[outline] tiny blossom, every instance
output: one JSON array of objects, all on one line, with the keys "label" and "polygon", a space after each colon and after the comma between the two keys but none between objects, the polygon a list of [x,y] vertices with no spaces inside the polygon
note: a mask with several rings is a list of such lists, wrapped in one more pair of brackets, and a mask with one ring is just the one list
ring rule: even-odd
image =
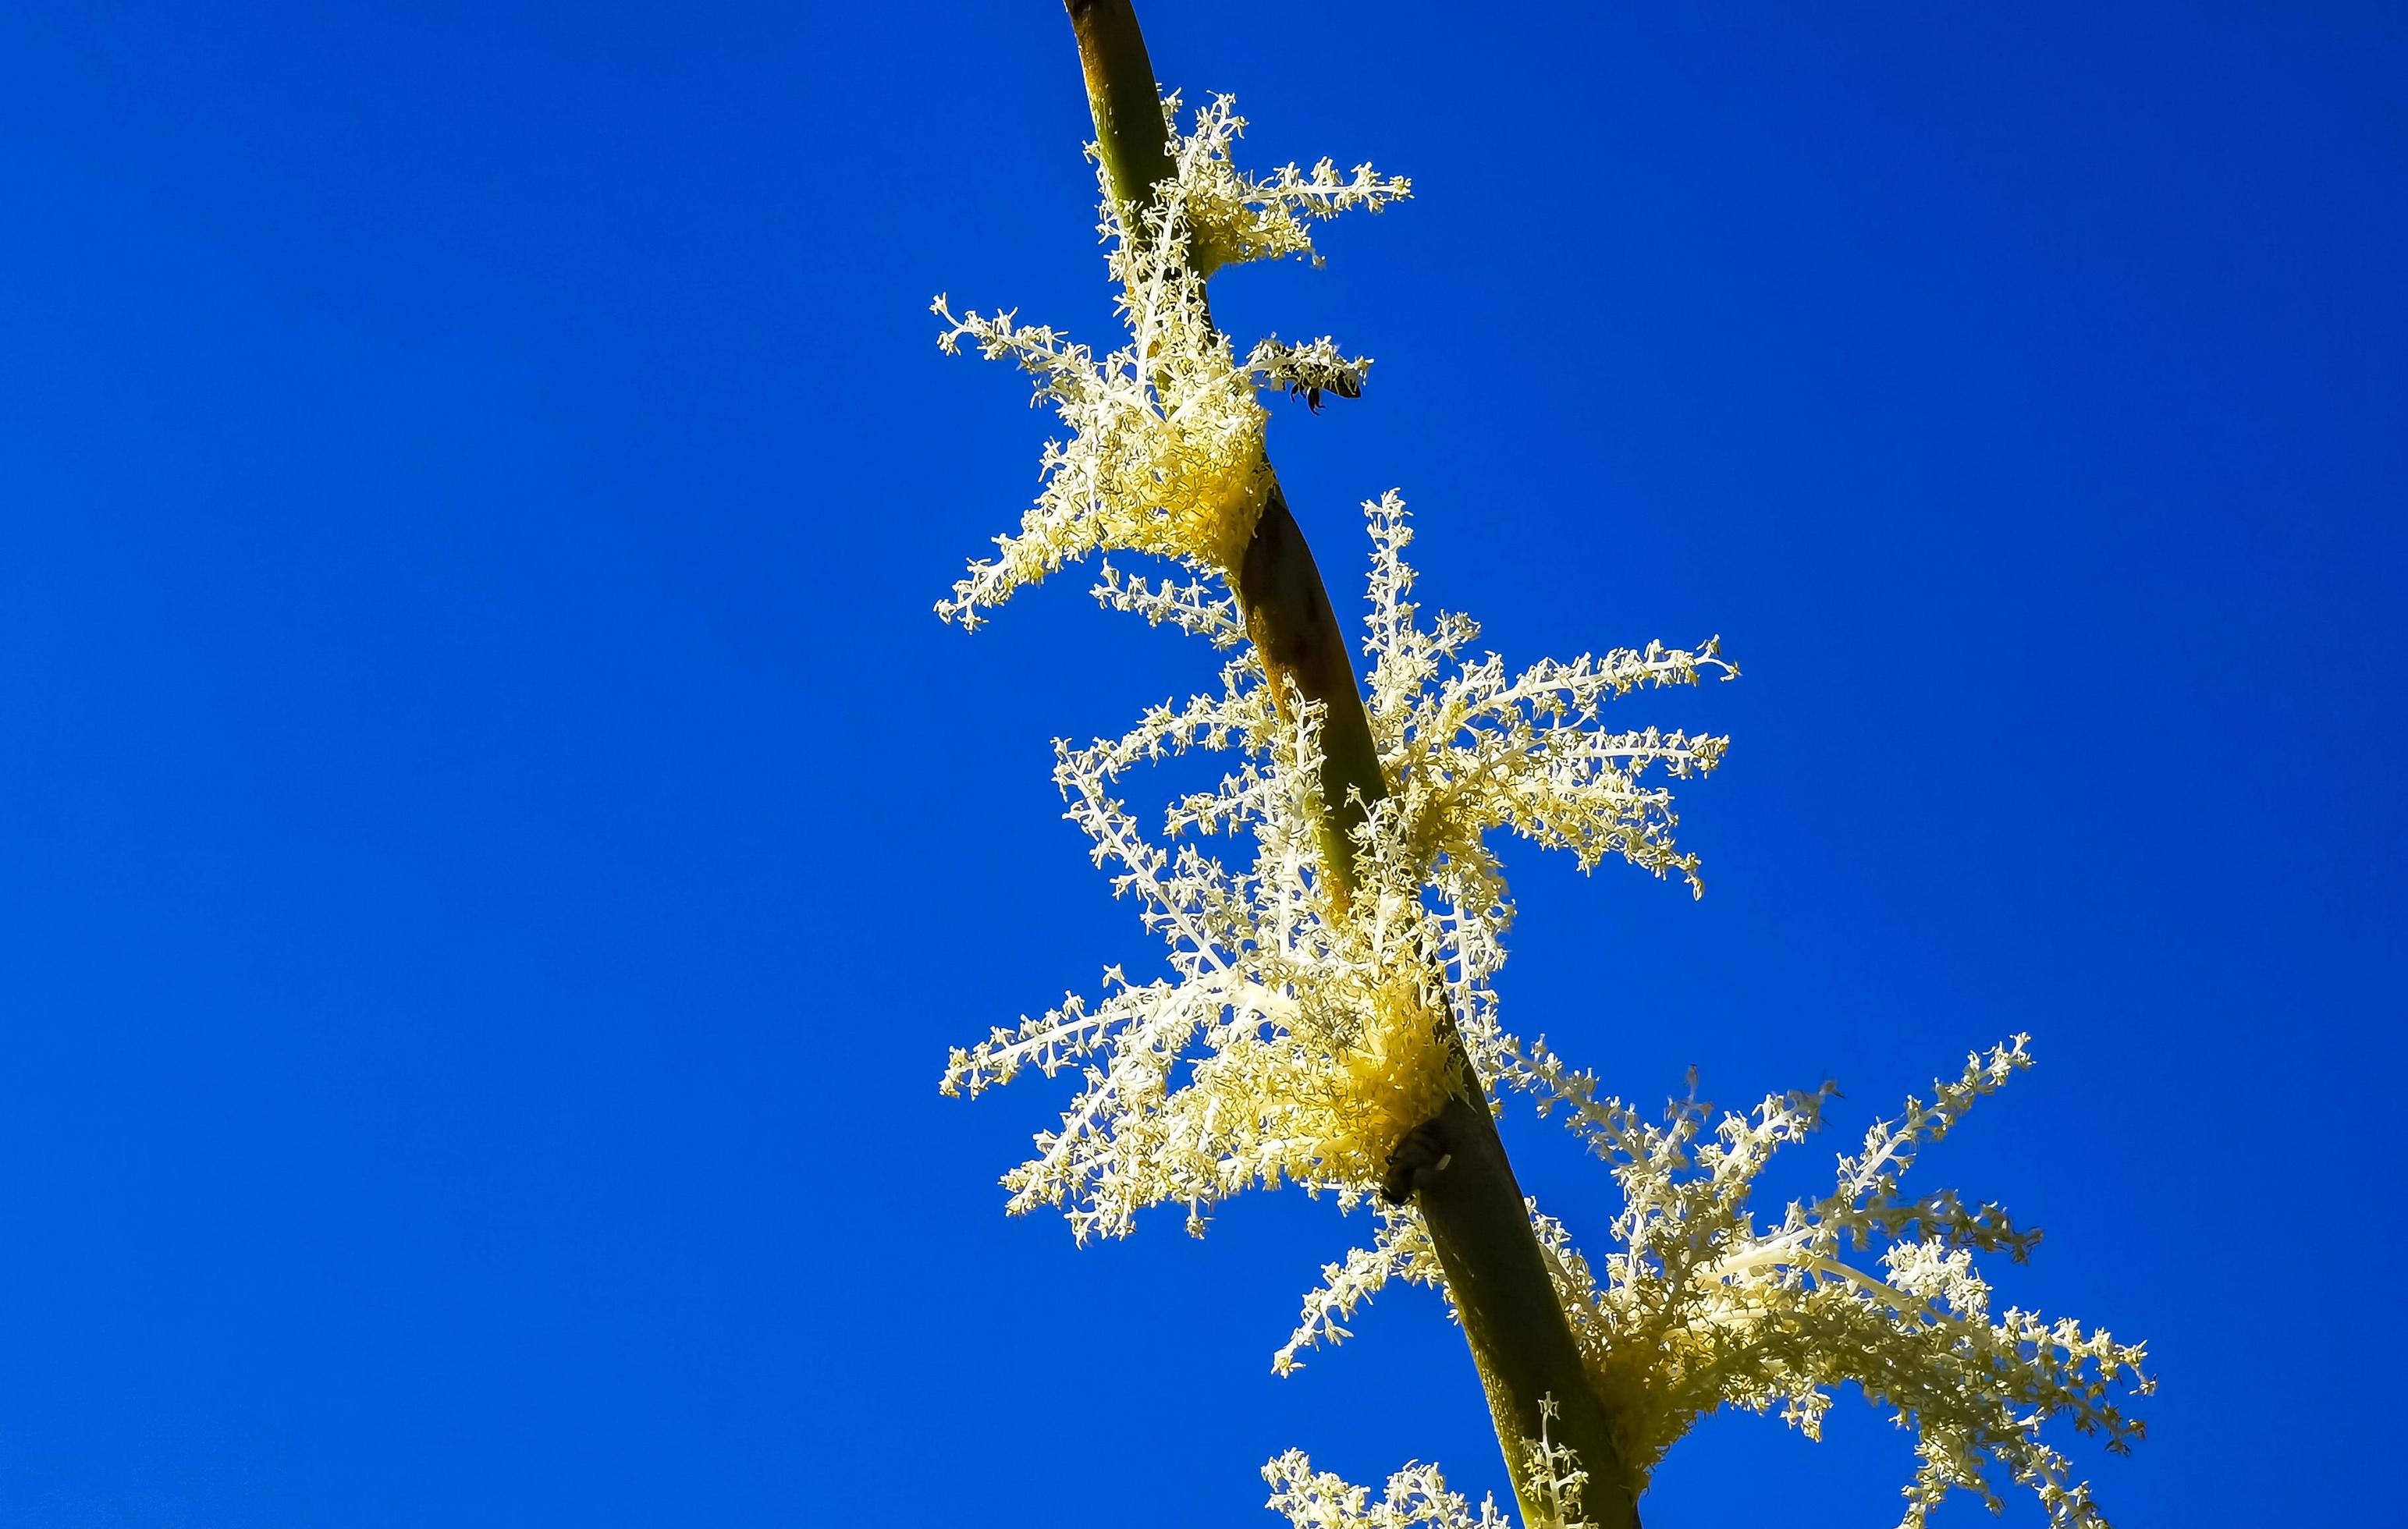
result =
[{"label": "tiny blossom", "polygon": [[1493,1497],[1484,1499],[1476,1515],[1461,1493],[1449,1490],[1439,1468],[1412,1462],[1390,1477],[1381,1501],[1372,1503],[1369,1491],[1330,1473],[1315,1472],[1302,1450],[1290,1450],[1265,1466],[1262,1474],[1274,1490],[1266,1506],[1286,1516],[1296,1529],[1506,1529],[1511,1522],[1498,1508]]},{"label": "tiny blossom", "polygon": [[[1332,1473],[1314,1472],[1305,1452],[1292,1450],[1265,1465],[1262,1473],[1274,1491],[1266,1506],[1288,1518],[1296,1529],[1509,1529],[1510,1522],[1487,1497],[1475,1514],[1463,1495],[1447,1488],[1439,1468],[1414,1462],[1390,1476],[1383,1498],[1374,1504],[1367,1488],[1351,1484]],[[1591,1529],[1581,1514],[1581,1493],[1588,1477],[1570,1450],[1554,1443],[1548,1424],[1557,1410],[1552,1399],[1543,1400],[1541,1436],[1527,1442],[1529,1456],[1539,1464],[1531,1493],[1553,1529]]]},{"label": "tiny blossom", "polygon": [[955,316],[942,295],[932,307],[951,327],[939,337],[948,353],[968,341],[987,358],[1015,361],[1073,434],[1068,442],[1049,442],[1042,457],[1043,487],[1017,534],[997,537],[998,558],[974,564],[938,612],[972,628],[1015,591],[1096,550],[1154,553],[1218,572],[1235,568],[1270,492],[1261,387],[1293,389],[1317,404],[1323,391],[1358,394],[1369,361],[1343,356],[1327,337],[1296,346],[1267,338],[1241,362],[1211,320],[1204,280],[1215,265],[1313,253],[1309,222],[1359,207],[1375,212],[1410,193],[1407,180],[1376,176],[1368,164],[1342,178],[1326,160],[1307,173],[1290,165],[1262,179],[1238,172],[1228,155],[1245,122],[1224,95],[1197,112],[1194,133],[1170,137],[1175,172],[1125,228],[1106,187],[1101,228],[1128,342],[1102,358],[1048,327],[1021,325],[1014,311]]}]

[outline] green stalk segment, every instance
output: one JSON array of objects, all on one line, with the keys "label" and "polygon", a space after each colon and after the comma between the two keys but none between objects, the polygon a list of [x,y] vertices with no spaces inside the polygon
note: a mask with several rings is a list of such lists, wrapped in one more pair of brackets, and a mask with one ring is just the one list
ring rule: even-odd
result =
[{"label": "green stalk segment", "polygon": [[1161,94],[1129,0],[1065,0],[1077,38],[1091,110],[1102,160],[1125,229],[1140,226],[1135,213],[1152,186],[1174,173],[1163,120]]},{"label": "green stalk segment", "polygon": [[1291,691],[1325,707],[1321,783],[1325,813],[1319,830],[1324,864],[1332,868],[1334,899],[1341,910],[1353,891],[1354,832],[1366,818],[1368,805],[1387,795],[1387,787],[1341,629],[1306,540],[1275,480],[1234,581],[1252,641],[1268,676],[1275,702],[1286,722]]}]

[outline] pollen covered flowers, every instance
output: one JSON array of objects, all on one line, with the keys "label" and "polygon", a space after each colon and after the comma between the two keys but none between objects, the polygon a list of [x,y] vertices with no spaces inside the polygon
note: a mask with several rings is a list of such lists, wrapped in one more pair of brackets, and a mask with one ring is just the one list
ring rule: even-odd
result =
[{"label": "pollen covered flowers", "polygon": [[1016,361],[1073,434],[1045,448],[1043,488],[1016,535],[998,537],[999,557],[973,564],[939,613],[975,627],[982,610],[1095,550],[1143,551],[1223,573],[1235,568],[1270,491],[1259,387],[1358,393],[1369,361],[1342,356],[1326,338],[1297,346],[1267,338],[1240,361],[1210,319],[1204,280],[1220,264],[1313,253],[1308,222],[1358,207],[1375,211],[1410,193],[1407,180],[1378,177],[1368,164],[1344,177],[1328,162],[1256,179],[1234,169],[1228,150],[1245,123],[1225,95],[1197,113],[1195,131],[1174,142],[1175,177],[1139,215],[1139,227],[1125,227],[1107,198],[1101,228],[1128,342],[1101,358],[1047,327],[1020,325],[1011,311],[954,316],[941,295],[932,308],[952,326],[939,340],[949,353],[968,340],[988,358]]},{"label": "pollen covered flowers", "polygon": [[[1725,1405],[1770,1411],[1816,1438],[1836,1386],[1850,1383],[1915,1434],[1916,1464],[1899,1529],[1921,1529],[1950,1490],[1965,1490],[1998,1509],[1992,1468],[2029,1490],[2063,1529],[2102,1529],[2107,1522],[2064,1455],[2040,1436],[2053,1416],[2124,1452],[2144,1432],[2120,1398],[2151,1392],[2143,1346],[2013,1307],[1998,1313],[1973,1255],[2002,1252],[2020,1263],[2039,1237],[2014,1225],[1998,1205],[1965,1206],[1952,1190],[1903,1198],[1899,1182],[1923,1146],[1942,1140],[1972,1106],[2030,1063],[2024,1036],[1967,1059],[1959,1076],[1869,1129],[1856,1154],[1841,1156],[1832,1193],[1788,1203],[1770,1223],[1759,1225],[1750,1203],[1756,1181],[1776,1150],[1816,1131],[1832,1088],[1776,1096],[1710,1122],[1713,1106],[1684,1098],[1652,1124],[1539,1044],[1507,1062],[1504,1077],[1565,1122],[1610,1165],[1622,1198],[1609,1253],[1592,1265],[1553,1217],[1531,1211],[1593,1383],[1609,1404],[1635,1489],[1696,1419]],[[1329,1267],[1273,1367],[1287,1373],[1304,1348],[1347,1336],[1341,1322],[1392,1279],[1438,1285],[1440,1272],[1422,1228],[1409,1216],[1384,1209],[1376,1244]],[[1426,1523],[1462,1529],[1486,1522],[1409,1470],[1390,1485],[1410,1488]],[[1310,1500],[1323,1508],[1340,1497],[1294,1453],[1280,1463],[1289,1505],[1305,1479],[1323,1483]],[[1353,1513],[1289,1514],[1299,1526],[1384,1525],[1366,1495]]]},{"label": "pollen covered flowers", "polygon": [[[1080,1236],[1126,1234],[1139,1208],[1171,1202],[1194,1213],[1250,1185],[1293,1181],[1354,1196],[1378,1186],[1390,1150],[1457,1089],[1450,1031],[1482,1076],[1495,1077],[1513,1057],[1494,1022],[1493,977],[1512,907],[1485,834],[1501,827],[1572,850],[1586,866],[1611,856],[1695,883],[1697,861],[1677,850],[1668,779],[1710,772],[1723,756],[1724,738],[1603,726],[1599,708],[1629,691],[1734,673],[1716,649],[1624,650],[1510,673],[1494,655],[1465,660],[1479,628],[1459,615],[1417,622],[1403,505],[1393,493],[1367,507],[1372,535],[1369,719],[1392,794],[1371,807],[1355,836],[1355,893],[1339,916],[1319,857],[1315,708],[1294,729],[1282,725],[1230,593],[1202,582],[1155,583],[1106,564],[1096,593],[1105,603],[1234,647],[1219,693],[1154,708],[1123,738],[1058,749],[1055,778],[1097,861],[1168,944],[1169,975],[1142,982],[1111,966],[1098,999],[1079,998],[952,1056],[945,1090],[973,1094],[1025,1069],[1079,1069],[1083,1090],[1033,1160],[1007,1178],[1013,1210],[1061,1206]],[[1233,750],[1243,760],[1213,787],[1172,803],[1160,838],[1149,834],[1118,795],[1130,766],[1197,748]],[[1207,853],[1208,839],[1227,842],[1231,857]]]}]

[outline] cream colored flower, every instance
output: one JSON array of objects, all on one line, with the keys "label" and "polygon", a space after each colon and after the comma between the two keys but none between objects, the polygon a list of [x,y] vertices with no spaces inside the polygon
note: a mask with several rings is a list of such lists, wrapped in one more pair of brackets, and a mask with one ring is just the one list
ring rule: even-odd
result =
[{"label": "cream colored flower", "polygon": [[1194,133],[1172,140],[1176,174],[1140,213],[1139,229],[1123,227],[1107,191],[1101,228],[1128,342],[1102,358],[1046,327],[1019,325],[1012,311],[955,316],[941,295],[932,307],[951,327],[939,337],[948,353],[968,342],[988,358],[1016,361],[1072,433],[1044,449],[1044,485],[1017,534],[997,537],[998,557],[973,564],[938,612],[970,628],[1015,591],[1096,550],[1154,553],[1224,576],[1235,569],[1271,490],[1260,387],[1358,392],[1369,361],[1342,356],[1326,338],[1297,347],[1268,338],[1240,361],[1211,321],[1204,280],[1218,264],[1312,252],[1308,221],[1360,207],[1375,211],[1410,192],[1406,180],[1376,177],[1368,165],[1342,179],[1326,161],[1306,173],[1291,165],[1264,179],[1243,176],[1229,164],[1229,149],[1244,125],[1226,96],[1197,112]]},{"label": "cream colored flower", "polygon": [[[1815,1438],[1836,1386],[1852,1385],[1914,1432],[1916,1462],[1900,1529],[1920,1529],[1950,1490],[1966,1490],[1996,1509],[1995,1474],[2030,1489],[2060,1529],[2104,1529],[2106,1522],[2063,1453],[2042,1437],[2042,1424],[2061,1419],[2120,1451],[2143,1432],[2121,1398],[2151,1392],[2142,1345],[2012,1308],[1997,1315],[1973,1255],[2002,1252],[2019,1262],[2037,1241],[1992,1204],[1968,1207],[1949,1190],[1902,1199],[1899,1181],[1923,1146],[1942,1140],[1974,1103],[2030,1063],[2021,1036],[1968,1061],[1928,1105],[1911,1097],[1898,1121],[1875,1122],[1857,1154],[1842,1158],[1832,1194],[1788,1204],[1774,1222],[1759,1226],[1749,1201],[1757,1177],[1777,1149],[1814,1131],[1831,1090],[1780,1095],[1708,1125],[1709,1106],[1677,1101],[1662,1125],[1649,1124],[1539,1043],[1508,1062],[1504,1075],[1565,1121],[1610,1164],[1621,1195],[1611,1253],[1593,1265],[1573,1249],[1560,1222],[1531,1211],[1593,1383],[1615,1420],[1634,1496],[1664,1452],[1700,1417],[1724,1406],[1771,1411]],[[1375,1244],[1329,1267],[1273,1367],[1289,1372],[1304,1348],[1347,1336],[1341,1322],[1392,1279],[1439,1285],[1438,1262],[1417,1220],[1407,1210],[1384,1210]],[[1319,1529],[1386,1529],[1386,1521],[1369,1511],[1290,1518]],[[1471,1529],[1480,1521],[1462,1511],[1426,1521],[1448,1529]],[[1314,1503],[1347,1502],[1335,1479],[1322,1479]],[[1293,1455],[1282,1468],[1299,1478],[1310,1464]]]},{"label": "cream colored flower", "polygon": [[[1316,707],[1301,707],[1302,727],[1283,725],[1249,648],[1225,664],[1221,692],[1154,708],[1125,737],[1057,750],[1056,779],[1097,861],[1168,944],[1168,975],[1142,982],[1111,966],[1097,1000],[1078,997],[952,1056],[945,1091],[974,1094],[1025,1069],[1078,1069],[1085,1087],[1034,1159],[1007,1177],[1012,1210],[1060,1206],[1079,1234],[1125,1235],[1144,1206],[1184,1204],[1199,1224],[1205,1207],[1249,1185],[1289,1181],[1354,1198],[1379,1184],[1391,1149],[1457,1087],[1442,1030],[1458,1021],[1475,1065],[1492,1079],[1515,1054],[1494,1023],[1491,988],[1512,907],[1484,834],[1500,826],[1574,850],[1585,866],[1608,856],[1694,880],[1697,862],[1675,848],[1669,789],[1650,779],[1704,774],[1721,760],[1726,739],[1603,727],[1601,705],[1639,687],[1694,684],[1705,674],[1733,672],[1711,642],[1695,653],[1653,647],[1509,673],[1494,656],[1468,658],[1478,627],[1459,616],[1418,623],[1403,504],[1393,494],[1366,506],[1372,534],[1369,720],[1393,792],[1369,811],[1356,839],[1356,887],[1341,916],[1323,892]],[[1209,582],[1154,583],[1106,564],[1096,593],[1103,602],[1232,646],[1243,629],[1232,596]],[[1117,794],[1131,766],[1196,749],[1226,749],[1240,757],[1217,786],[1171,802],[1160,838],[1148,835]],[[1230,863],[1204,849],[1216,838],[1252,860]]]}]

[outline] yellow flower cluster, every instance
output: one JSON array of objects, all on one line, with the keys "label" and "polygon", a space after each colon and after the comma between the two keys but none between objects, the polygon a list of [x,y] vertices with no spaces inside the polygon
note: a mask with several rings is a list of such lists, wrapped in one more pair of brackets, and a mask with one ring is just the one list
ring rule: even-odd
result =
[{"label": "yellow flower cluster", "polygon": [[[1510,673],[1493,656],[1466,661],[1478,627],[1459,616],[1418,622],[1404,507],[1393,493],[1366,507],[1372,533],[1369,722],[1393,788],[1357,831],[1354,893],[1338,915],[1321,865],[1317,707],[1300,707],[1301,726],[1283,725],[1250,648],[1229,659],[1219,693],[1152,708],[1125,737],[1057,750],[1056,779],[1097,861],[1168,944],[1168,976],[1140,983],[1113,966],[1096,1001],[1072,995],[1054,1010],[953,1053],[943,1088],[971,1095],[1024,1071],[1078,1069],[1085,1086],[1035,1158],[1007,1177],[1012,1210],[1062,1207],[1079,1235],[1125,1235],[1147,1205],[1184,1204],[1197,1226],[1210,1204],[1247,1187],[1292,1180],[1354,1199],[1378,1186],[1397,1141],[1440,1109],[1457,1079],[1444,1031],[1459,1022],[1478,1061],[1500,1063],[1491,987],[1512,908],[1484,834],[1501,826],[1573,850],[1586,865],[1611,854],[1656,872],[1694,878],[1696,861],[1675,848],[1669,791],[1643,777],[1702,774],[1721,760],[1725,739],[1600,726],[1602,703],[1639,687],[1697,683],[1703,674],[1732,672],[1714,650],[1624,651]],[[1227,589],[1212,582],[1157,583],[1106,565],[1096,593],[1105,603],[1234,647],[1243,625]],[[1218,785],[1171,803],[1161,839],[1147,835],[1116,793],[1133,765],[1196,749],[1230,749],[1245,757]],[[1252,864],[1234,867],[1203,850],[1212,837],[1252,846]]]},{"label": "yellow flower cluster", "polygon": [[[1965,1490],[1998,1509],[1993,1470],[2031,1490],[2058,1529],[2106,1529],[2090,1492],[2040,1430],[2057,1418],[2121,1450],[2143,1432],[2118,1398],[2150,1392],[2143,1346],[2016,1308],[1992,1315],[1991,1288],[1973,1265],[1975,1252],[2002,1252],[2020,1262],[2037,1240],[1992,1204],[1968,1207],[1949,1190],[1904,1199],[1899,1181],[1921,1148],[1942,1138],[1972,1105],[2029,1064],[2023,1036],[1968,1060],[1928,1104],[1910,1097],[1899,1120],[1875,1122],[1857,1154],[1842,1158],[1832,1194],[1788,1204],[1773,1225],[1758,1226],[1749,1198],[1773,1151],[1813,1132],[1832,1089],[1776,1096],[1708,1125],[1709,1106],[1677,1101],[1661,1125],[1648,1123],[1540,1044],[1522,1050],[1506,1036],[1502,1076],[1555,1111],[1612,1165],[1623,1202],[1611,1228],[1615,1250],[1595,1265],[1573,1249],[1560,1222],[1533,1209],[1534,1222],[1594,1385],[1614,1417],[1634,1494],[1664,1453],[1700,1416],[1726,1405],[1771,1411],[1815,1438],[1836,1386],[1853,1385],[1917,1436],[1901,1529],[1921,1529],[1949,1491]],[[1330,1266],[1273,1367],[1292,1371],[1302,1348],[1347,1336],[1342,1321],[1391,1279],[1439,1284],[1438,1262],[1419,1223],[1407,1213],[1384,1210],[1376,1243]],[[1392,1520],[1326,1483],[1296,1523],[1320,1529],[1387,1529]],[[1456,1503],[1448,1512],[1409,1522],[1467,1529],[1484,1523]],[[1333,1516],[1320,1508],[1352,1499],[1360,1510]],[[1283,1463],[1292,1479],[1310,1468],[1300,1455]]]},{"label": "yellow flower cluster", "polygon": [[1245,124],[1224,96],[1197,113],[1195,131],[1171,142],[1176,173],[1127,227],[1106,193],[1101,228],[1128,342],[1101,358],[1047,327],[1020,325],[1013,311],[955,316],[943,295],[932,307],[949,326],[938,342],[950,354],[968,342],[987,358],[1016,362],[1072,433],[1044,448],[1042,489],[1015,534],[997,537],[998,557],[973,564],[938,612],[970,628],[1015,591],[1096,550],[1153,553],[1221,574],[1235,570],[1272,487],[1263,442],[1267,415],[1257,393],[1264,386],[1358,393],[1368,361],[1341,356],[1326,338],[1297,347],[1268,338],[1241,362],[1211,322],[1203,283],[1215,265],[1313,251],[1308,222],[1358,207],[1376,211],[1410,192],[1406,180],[1377,177],[1367,164],[1342,179],[1326,161],[1306,173],[1291,165],[1263,179],[1242,175],[1229,163],[1230,147]]}]

